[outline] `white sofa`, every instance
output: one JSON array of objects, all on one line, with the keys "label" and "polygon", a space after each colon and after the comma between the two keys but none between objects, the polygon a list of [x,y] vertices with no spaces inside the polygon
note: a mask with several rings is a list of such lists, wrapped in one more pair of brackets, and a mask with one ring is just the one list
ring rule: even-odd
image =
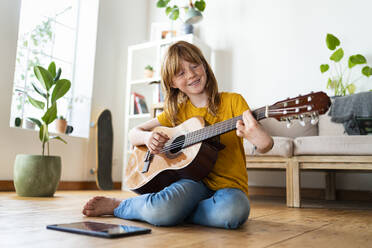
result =
[{"label": "white sofa", "polygon": [[[315,125],[310,125],[309,120],[305,120],[306,124],[303,128],[298,121],[294,121],[291,128],[288,129],[285,122],[280,122],[270,118],[259,121],[263,126],[273,137],[274,141],[274,145],[272,150],[265,154],[256,154],[254,150],[253,145],[246,141],[244,143],[246,153],[247,169],[282,169],[286,171],[286,194],[288,207],[301,207],[300,186],[301,170],[313,170],[334,171],[338,170],[349,171],[372,171],[372,135],[356,135],[350,136],[344,133],[343,125],[331,122],[330,117],[326,114],[319,117],[319,122]],[[335,173],[327,173],[326,180],[326,189],[325,193],[326,199],[335,199]]]}]

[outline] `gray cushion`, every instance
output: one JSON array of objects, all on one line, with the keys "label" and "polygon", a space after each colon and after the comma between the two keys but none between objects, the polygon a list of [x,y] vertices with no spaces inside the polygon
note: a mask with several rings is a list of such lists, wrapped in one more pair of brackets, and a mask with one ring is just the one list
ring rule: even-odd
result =
[{"label": "gray cushion", "polygon": [[277,121],[276,119],[272,118],[268,118],[260,121],[260,122],[265,130],[272,136],[276,136],[287,137],[293,138],[301,136],[314,136],[318,135],[318,126],[316,125],[312,125],[309,123],[310,121],[307,117],[305,121],[306,125],[304,127],[300,125],[299,121],[296,120],[292,121],[292,126],[289,128],[286,127],[286,122],[284,121]]},{"label": "gray cushion", "polygon": [[299,137],[294,139],[294,155],[372,155],[372,136],[364,136],[361,135],[357,136],[321,136]]},{"label": "gray cushion", "polygon": [[293,140],[292,138],[284,137],[273,137],[274,143],[274,145],[272,149],[268,152],[264,154],[259,154],[258,152],[254,151],[254,147],[248,140],[244,139],[243,146],[244,144],[245,153],[248,155],[270,156],[272,156],[291,157],[293,154]]}]

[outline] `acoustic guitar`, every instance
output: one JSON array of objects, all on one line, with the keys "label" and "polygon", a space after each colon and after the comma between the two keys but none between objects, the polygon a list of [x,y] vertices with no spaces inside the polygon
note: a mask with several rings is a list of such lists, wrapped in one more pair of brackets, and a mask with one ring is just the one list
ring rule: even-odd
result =
[{"label": "acoustic guitar", "polygon": [[[141,146],[135,147],[131,154],[127,165],[124,172],[125,173],[124,182],[129,189],[139,194],[157,192],[174,182],[182,178],[187,178],[197,181],[202,179],[210,173],[216,161],[218,153],[224,146],[218,142],[219,135],[236,129],[236,121],[242,120],[242,116],[238,116],[212,125],[205,126],[205,121],[200,117],[194,117],[173,128],[160,126],[152,130],[167,134],[170,138],[164,146],[161,153],[155,155],[150,153],[146,146]],[[265,118],[272,118],[289,123],[296,118],[302,121],[306,117],[311,117],[311,124],[316,124],[319,115],[326,113],[331,104],[329,97],[323,92],[316,92],[294,98],[290,98],[276,103],[270,106],[266,106],[252,111],[253,115],[258,121]]]}]

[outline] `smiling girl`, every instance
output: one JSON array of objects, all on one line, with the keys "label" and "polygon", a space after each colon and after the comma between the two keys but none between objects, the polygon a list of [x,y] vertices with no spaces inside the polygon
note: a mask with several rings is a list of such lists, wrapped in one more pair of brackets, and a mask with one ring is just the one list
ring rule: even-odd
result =
[{"label": "smiling girl", "polygon": [[246,138],[257,147],[257,152],[264,153],[270,150],[273,145],[273,140],[262,128],[253,117],[246,102],[242,96],[236,93],[218,92],[217,82],[213,72],[199,49],[195,46],[184,41],[180,41],[170,46],[164,58],[161,72],[162,80],[162,86],[166,93],[164,112],[155,118],[136,127],[129,134],[132,145],[137,146],[145,144],[152,154],[158,154],[170,137],[163,133],[151,131],[158,126],[174,127],[192,117],[201,116],[211,125],[243,114],[243,121],[239,120],[236,125],[236,132],[228,132],[220,136],[220,142],[225,145],[224,149],[219,151],[217,160],[213,169],[202,181],[195,181],[188,179],[182,179],[156,193],[146,194],[123,200],[103,197],[94,197],[84,206],[83,213],[88,216],[98,216],[108,214],[112,214],[119,218],[144,221],[159,226],[172,226],[184,222],[229,229],[236,229],[247,220],[250,212],[250,206],[248,198],[248,178],[245,163],[245,156],[242,142],[242,138]]}]

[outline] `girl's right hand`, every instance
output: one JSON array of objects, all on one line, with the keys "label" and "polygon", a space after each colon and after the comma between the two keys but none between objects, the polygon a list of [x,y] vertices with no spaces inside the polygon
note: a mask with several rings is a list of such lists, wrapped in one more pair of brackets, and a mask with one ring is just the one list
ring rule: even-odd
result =
[{"label": "girl's right hand", "polygon": [[145,136],[145,144],[148,148],[152,154],[156,154],[160,153],[165,144],[169,139],[169,138],[165,133],[161,132],[149,132],[149,134],[146,138]]}]

